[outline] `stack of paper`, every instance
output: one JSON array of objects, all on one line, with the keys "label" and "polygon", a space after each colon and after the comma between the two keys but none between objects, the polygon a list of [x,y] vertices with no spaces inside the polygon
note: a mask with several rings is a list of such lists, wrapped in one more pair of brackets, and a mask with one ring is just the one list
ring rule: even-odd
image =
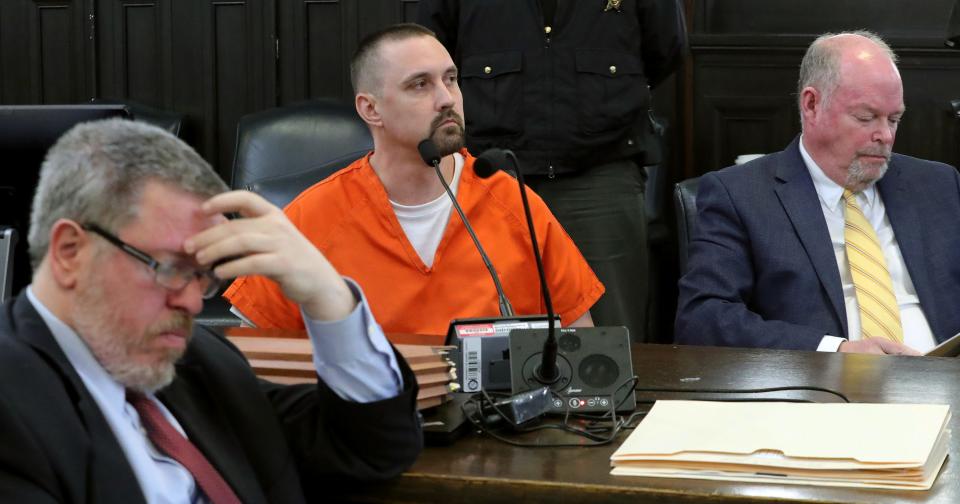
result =
[{"label": "stack of paper", "polygon": [[903,404],[833,404],[658,401],[647,416],[611,457],[614,475],[722,480],[795,484],[927,490],[931,487],[947,455],[950,433],[947,427],[951,415],[949,405]]},{"label": "stack of paper", "polygon": [[[312,346],[309,339],[262,337],[231,336],[227,338],[236,345],[247,358],[255,373],[261,378],[279,383],[290,384],[316,382],[316,373],[312,359]],[[395,345],[396,349],[406,360],[415,374],[419,388],[417,399],[417,407],[421,410],[441,404],[449,399],[451,383],[455,378],[451,370],[453,366],[446,356],[448,348],[423,345]]]}]

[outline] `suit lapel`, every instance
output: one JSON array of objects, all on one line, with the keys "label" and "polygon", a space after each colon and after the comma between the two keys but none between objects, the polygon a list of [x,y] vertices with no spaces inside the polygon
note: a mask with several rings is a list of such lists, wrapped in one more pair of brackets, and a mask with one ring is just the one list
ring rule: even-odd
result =
[{"label": "suit lapel", "polygon": [[89,449],[85,467],[86,493],[90,502],[145,502],[141,488],[123,451],[97,404],[59,346],[45,323],[24,294],[19,296],[13,307],[13,318],[16,328],[9,333],[24,342],[46,358],[47,362],[58,372],[69,395],[74,401],[73,407],[89,436]]},{"label": "suit lapel", "polygon": [[837,264],[830,237],[818,196],[812,180],[800,154],[798,137],[780,154],[783,158],[777,167],[776,176],[779,183],[775,186],[775,191],[803,246],[830,301],[845,336],[848,330],[842,287]]},{"label": "suit lapel", "polygon": [[915,198],[919,196],[911,191],[910,180],[904,175],[901,167],[892,159],[888,172],[877,184],[884,206],[902,256],[927,320],[935,337],[944,333],[936,324],[938,319],[935,313],[935,296],[932,290],[925,259],[925,249],[923,229],[924,221],[917,212]]},{"label": "suit lapel", "polygon": [[177,365],[177,377],[172,384],[157,395],[177,419],[191,440],[233,489],[241,500],[246,503],[266,502],[266,499],[240,442],[236,437],[228,422],[222,418],[221,410],[216,406],[216,398],[210,396],[206,393],[205,376],[201,369],[187,362]]}]

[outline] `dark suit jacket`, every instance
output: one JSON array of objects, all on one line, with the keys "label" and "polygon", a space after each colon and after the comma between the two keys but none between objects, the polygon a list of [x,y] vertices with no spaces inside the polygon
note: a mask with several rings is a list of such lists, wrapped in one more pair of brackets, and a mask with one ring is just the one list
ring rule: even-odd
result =
[{"label": "dark suit jacket", "polygon": [[[697,229],[690,247],[689,270],[680,281],[675,335],[676,343],[689,344],[815,350],[824,335],[847,336],[847,320],[839,271],[816,190],[799,152],[799,137],[783,151],[747,163],[704,175],[699,184]],[[952,166],[894,154],[886,175],[876,183],[906,265],[915,286],[923,312],[937,341],[942,341],[960,331],[960,311],[955,307],[960,295],[960,177]]]},{"label": "dark suit jacket", "polygon": [[[406,388],[397,398],[365,404],[343,401],[324,385],[281,386],[258,380],[239,351],[226,340],[204,329],[198,329],[177,369],[177,379],[158,394],[196,444],[245,503],[323,502],[330,496],[328,485],[348,478],[381,479],[397,475],[413,463],[423,444],[415,405],[416,381],[403,359],[398,356]],[[0,502],[117,503],[144,502],[143,494],[121,448],[96,403],[25,295],[5,304],[0,315]]]}]

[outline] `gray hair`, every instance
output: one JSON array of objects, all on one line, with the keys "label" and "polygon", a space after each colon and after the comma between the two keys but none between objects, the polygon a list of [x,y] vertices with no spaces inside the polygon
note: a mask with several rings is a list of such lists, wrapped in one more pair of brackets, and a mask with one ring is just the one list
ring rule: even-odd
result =
[{"label": "gray hair", "polygon": [[865,38],[877,45],[890,59],[895,65],[898,61],[897,56],[886,42],[875,33],[865,30],[858,30],[836,33],[825,33],[814,40],[808,48],[802,60],[800,67],[797,91],[798,107],[802,98],[802,91],[807,87],[813,87],[821,93],[821,101],[824,105],[829,102],[830,96],[840,84],[840,60],[841,52],[836,44],[830,43],[830,39],[842,35],[853,35]]},{"label": "gray hair", "polygon": [[47,252],[52,226],[59,219],[69,219],[82,224],[92,222],[113,230],[123,227],[138,215],[140,196],[147,181],[168,183],[203,198],[211,197],[228,189],[226,185],[204,160],[188,145],[165,130],[142,123],[121,119],[109,119],[80,124],[74,127],[60,138],[49,151],[42,165],[38,185],[33,201],[28,239],[31,264],[35,270]]},{"label": "gray hair", "polygon": [[380,92],[382,85],[380,49],[383,43],[390,41],[400,41],[412,38],[423,37],[429,37],[436,38],[436,34],[426,27],[413,23],[399,23],[379,30],[365,37],[359,44],[351,59],[350,66],[351,83],[355,94],[363,92],[368,92],[376,94]]}]

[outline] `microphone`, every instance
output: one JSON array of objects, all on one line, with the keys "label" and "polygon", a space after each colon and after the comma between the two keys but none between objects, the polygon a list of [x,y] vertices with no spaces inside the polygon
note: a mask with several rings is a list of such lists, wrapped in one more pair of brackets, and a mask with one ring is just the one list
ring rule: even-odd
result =
[{"label": "microphone", "polygon": [[479,253],[494,283],[498,296],[499,309],[501,317],[513,317],[515,314],[512,306],[505,293],[495,269],[488,257],[467,218],[443,176],[439,166],[441,156],[432,140],[428,138],[418,143],[418,150],[421,157],[427,165],[434,168],[445,190]]},{"label": "microphone", "polygon": [[485,179],[490,177],[499,170],[514,178],[518,178],[516,171],[506,169],[502,166],[508,162],[507,152],[513,155],[512,151],[506,151],[494,148],[486,151],[476,158],[474,165],[474,171],[478,177]]},{"label": "microphone", "polygon": [[474,171],[480,178],[488,178],[509,163],[514,167],[521,195],[522,204],[531,239],[532,247],[540,282],[540,287],[546,308],[548,319],[548,327],[547,338],[544,344],[540,366],[534,372],[534,378],[539,382],[545,385],[550,385],[557,382],[560,378],[560,371],[557,365],[557,342],[555,334],[555,315],[548,286],[545,279],[545,275],[524,181],[516,156],[511,150],[490,149],[479,155],[474,164]]}]

